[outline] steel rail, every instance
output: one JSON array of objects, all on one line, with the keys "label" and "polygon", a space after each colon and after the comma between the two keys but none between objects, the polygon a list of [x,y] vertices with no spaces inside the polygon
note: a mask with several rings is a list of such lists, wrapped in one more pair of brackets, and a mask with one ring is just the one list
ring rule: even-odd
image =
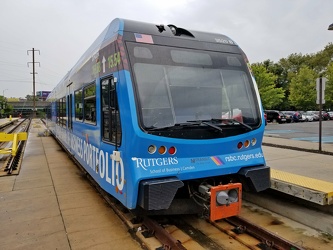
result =
[{"label": "steel rail", "polygon": [[234,216],[229,218],[223,219],[236,227],[236,232],[238,229],[238,233],[246,232],[248,234],[262,241],[262,243],[271,249],[284,250],[288,249],[299,250],[303,250],[305,249],[295,243],[289,241],[259,226],[254,224],[247,220],[238,216]]},{"label": "steel rail", "polygon": [[145,217],[142,224],[147,228],[149,232],[153,235],[162,243],[163,247],[163,249],[181,250],[185,250],[187,249],[183,246],[181,242],[177,240],[160,225],[155,221],[147,217]]}]

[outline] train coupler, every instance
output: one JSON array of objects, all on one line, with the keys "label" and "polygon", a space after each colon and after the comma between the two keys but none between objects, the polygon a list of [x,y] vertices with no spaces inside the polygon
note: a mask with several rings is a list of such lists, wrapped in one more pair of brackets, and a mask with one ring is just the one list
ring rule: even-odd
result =
[{"label": "train coupler", "polygon": [[242,183],[228,183],[230,184],[214,186],[209,186],[210,200],[210,215],[209,217],[211,221],[214,221],[225,218],[238,215],[240,213],[242,200]]}]

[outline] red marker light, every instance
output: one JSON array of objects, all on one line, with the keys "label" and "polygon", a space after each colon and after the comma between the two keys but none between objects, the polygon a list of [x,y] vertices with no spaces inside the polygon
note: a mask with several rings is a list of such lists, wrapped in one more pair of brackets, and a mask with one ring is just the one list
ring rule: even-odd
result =
[{"label": "red marker light", "polygon": [[171,146],[168,151],[170,155],[174,155],[176,152],[176,148],[173,146]]}]

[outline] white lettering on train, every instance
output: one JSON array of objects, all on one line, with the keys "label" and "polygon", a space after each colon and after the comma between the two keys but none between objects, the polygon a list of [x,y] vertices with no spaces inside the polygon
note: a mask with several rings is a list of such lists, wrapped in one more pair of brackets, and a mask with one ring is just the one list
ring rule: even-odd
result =
[{"label": "white lettering on train", "polygon": [[66,138],[66,142],[69,144],[72,150],[76,155],[79,158],[101,178],[106,180],[106,182],[114,186],[119,190],[123,190],[125,181],[125,175],[124,166],[122,158],[118,161],[114,160],[110,154],[89,143],[85,141],[81,138],[75,135],[67,133],[67,137],[62,135],[62,138]]},{"label": "white lettering on train", "polygon": [[141,167],[142,169],[147,170],[147,168],[151,167],[160,166],[165,166],[174,165],[178,164],[178,160],[177,157],[173,157],[155,158],[139,158],[133,157],[132,160],[133,161],[136,163],[136,167],[139,168]]}]

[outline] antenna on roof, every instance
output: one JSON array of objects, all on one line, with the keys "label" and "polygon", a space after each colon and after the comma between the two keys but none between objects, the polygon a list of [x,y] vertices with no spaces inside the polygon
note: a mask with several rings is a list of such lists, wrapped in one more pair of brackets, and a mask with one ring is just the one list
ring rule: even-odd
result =
[{"label": "antenna on roof", "polygon": [[158,25],[155,26],[157,27],[159,32],[162,33],[164,31],[166,31],[164,25],[162,24]]}]

